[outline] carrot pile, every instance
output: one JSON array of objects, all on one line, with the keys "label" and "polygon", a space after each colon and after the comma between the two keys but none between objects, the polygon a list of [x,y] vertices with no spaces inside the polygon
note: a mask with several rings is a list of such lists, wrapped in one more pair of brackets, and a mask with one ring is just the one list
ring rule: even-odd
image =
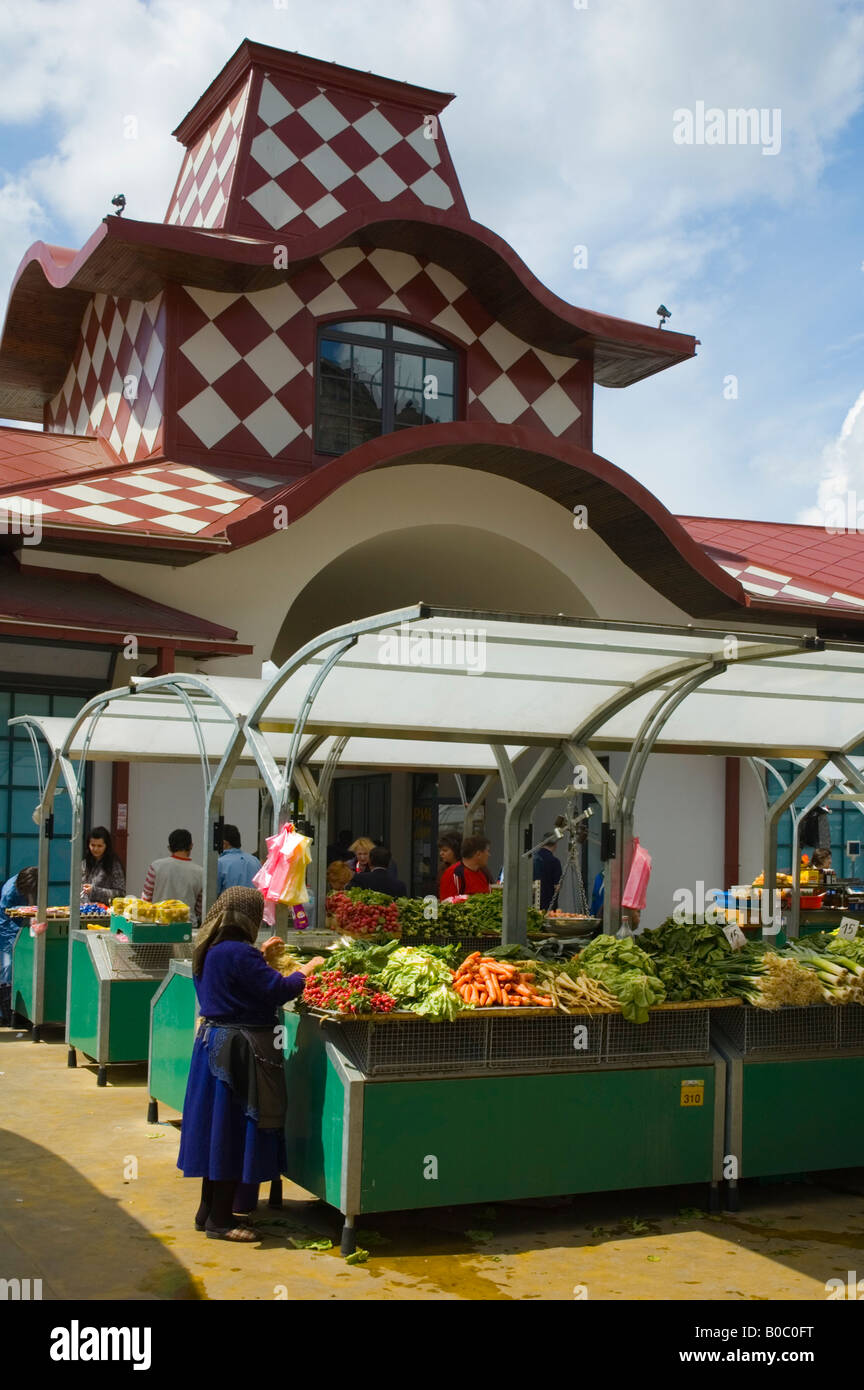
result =
[{"label": "carrot pile", "polygon": [[518,965],[483,956],[478,950],[468,957],[453,974],[453,989],[465,1003],[477,1007],[521,1006],[526,1007],[554,1007],[554,1000],[547,994],[541,994],[535,989],[533,972],[518,969]]}]

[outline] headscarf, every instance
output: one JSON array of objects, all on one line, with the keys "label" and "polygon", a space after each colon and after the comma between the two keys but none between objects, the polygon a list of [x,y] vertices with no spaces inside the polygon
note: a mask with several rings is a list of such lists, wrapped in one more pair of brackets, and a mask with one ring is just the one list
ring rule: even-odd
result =
[{"label": "headscarf", "polygon": [[211,947],[226,939],[246,939],[253,945],[263,918],[264,896],[256,889],[242,886],[233,886],[225,890],[216,900],[208,912],[196,937],[193,955],[193,974],[201,977],[207,953]]}]

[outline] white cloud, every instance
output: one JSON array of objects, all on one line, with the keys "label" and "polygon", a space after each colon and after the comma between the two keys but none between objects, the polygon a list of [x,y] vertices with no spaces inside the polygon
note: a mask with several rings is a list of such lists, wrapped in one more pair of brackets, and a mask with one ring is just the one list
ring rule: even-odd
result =
[{"label": "white cloud", "polygon": [[[847,513],[846,499],[851,495],[864,506],[864,389],[844,418],[839,436],[824,448],[822,456],[822,478],[818,485],[816,505],[804,510],[798,517],[799,521],[822,526],[838,515],[838,499],[840,504],[839,513],[844,517]],[[854,517],[858,507],[853,504],[849,513]]]}]

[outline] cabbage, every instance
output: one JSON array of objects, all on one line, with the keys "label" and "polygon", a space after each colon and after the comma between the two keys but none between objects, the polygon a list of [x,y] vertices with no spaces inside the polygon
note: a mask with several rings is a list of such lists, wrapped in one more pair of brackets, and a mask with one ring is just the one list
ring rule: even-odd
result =
[{"label": "cabbage", "polygon": [[444,962],[414,947],[401,947],[391,953],[379,976],[382,988],[395,997],[401,1007],[426,1017],[438,1019],[453,1019],[462,1007],[452,987],[452,972]]}]

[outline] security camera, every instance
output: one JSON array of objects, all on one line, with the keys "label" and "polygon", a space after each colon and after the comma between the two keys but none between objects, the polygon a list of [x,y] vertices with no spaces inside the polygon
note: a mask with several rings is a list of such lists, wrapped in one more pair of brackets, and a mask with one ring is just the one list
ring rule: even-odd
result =
[{"label": "security camera", "polygon": [[121,193],[114,196],[111,201],[112,206],[117,209],[116,216],[121,216],[126,205],[126,199],[124,194]]},{"label": "security camera", "polygon": [[665,320],[671,317],[671,313],[666,306],[661,303],[661,304],[656,311],[659,317],[658,327],[662,329]]}]

